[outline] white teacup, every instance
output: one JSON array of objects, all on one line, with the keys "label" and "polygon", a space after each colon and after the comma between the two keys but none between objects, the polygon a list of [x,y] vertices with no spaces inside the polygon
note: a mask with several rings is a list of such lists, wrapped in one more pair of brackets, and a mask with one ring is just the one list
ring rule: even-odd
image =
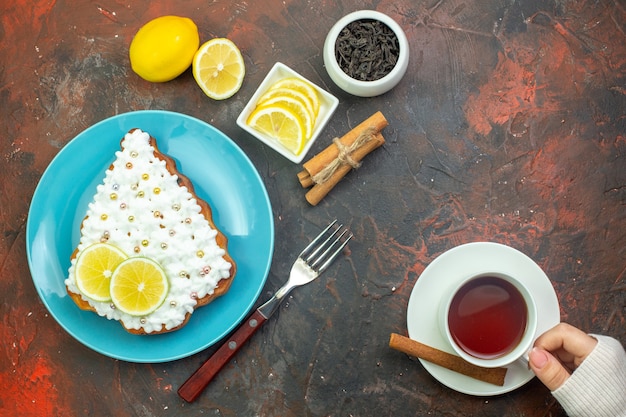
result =
[{"label": "white teacup", "polygon": [[533,344],[537,327],[537,310],[535,302],[527,287],[519,280],[511,276],[495,272],[483,272],[469,276],[453,288],[441,302],[440,311],[441,322],[440,326],[443,334],[457,354],[468,362],[479,366],[491,368],[505,366],[519,359],[523,359]]}]

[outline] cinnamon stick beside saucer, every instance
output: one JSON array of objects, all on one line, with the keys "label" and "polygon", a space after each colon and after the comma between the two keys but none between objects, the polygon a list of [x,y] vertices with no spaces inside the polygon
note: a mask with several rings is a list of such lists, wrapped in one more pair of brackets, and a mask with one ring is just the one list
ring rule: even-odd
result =
[{"label": "cinnamon stick beside saucer", "polygon": [[472,378],[503,387],[507,368],[486,368],[477,366],[469,363],[460,357],[423,344],[419,342],[398,334],[392,333],[390,338],[389,345],[391,348],[441,366]]},{"label": "cinnamon stick beside saucer", "polygon": [[306,194],[307,201],[312,205],[317,205],[349,171],[359,166],[363,158],[375,149],[383,145],[385,140],[380,131],[389,124],[380,111],[374,114],[340,138],[335,138],[332,144],[308,161],[303,164],[303,170],[297,174],[299,181],[303,188],[313,187]]}]

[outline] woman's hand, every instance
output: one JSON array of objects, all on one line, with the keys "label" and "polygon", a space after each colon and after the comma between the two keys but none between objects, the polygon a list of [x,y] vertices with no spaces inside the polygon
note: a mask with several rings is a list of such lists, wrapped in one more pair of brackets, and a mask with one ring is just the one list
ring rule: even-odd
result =
[{"label": "woman's hand", "polygon": [[593,350],[597,344],[597,340],[578,329],[566,323],[561,323],[540,336],[535,342],[534,346],[529,355],[529,361],[530,367],[539,379],[550,391],[554,391],[562,385]]}]

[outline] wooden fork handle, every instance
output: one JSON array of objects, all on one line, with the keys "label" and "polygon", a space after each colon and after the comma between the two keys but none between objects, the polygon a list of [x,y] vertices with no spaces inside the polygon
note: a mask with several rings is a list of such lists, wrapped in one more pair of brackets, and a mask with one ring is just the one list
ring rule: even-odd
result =
[{"label": "wooden fork handle", "polygon": [[261,326],[268,319],[256,310],[227,340],[213,355],[208,358],[200,368],[189,377],[177,391],[180,397],[188,402],[192,402],[199,396],[214,377],[234,355],[241,347]]}]

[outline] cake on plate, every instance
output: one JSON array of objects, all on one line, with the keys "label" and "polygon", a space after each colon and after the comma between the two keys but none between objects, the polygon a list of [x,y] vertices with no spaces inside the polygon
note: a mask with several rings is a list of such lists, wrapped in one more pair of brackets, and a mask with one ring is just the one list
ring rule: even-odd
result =
[{"label": "cake on plate", "polygon": [[107,170],[82,222],[80,240],[71,257],[68,278],[64,281],[68,294],[81,309],[92,311],[108,319],[119,321],[127,331],[137,334],[156,334],[173,331],[184,326],[194,311],[227,292],[236,273],[236,266],[227,249],[227,239],[214,223],[211,208],[208,203],[197,196],[190,180],[178,171],[175,161],[158,149],[156,139],[140,129],[131,129],[121,141],[121,150],[116,152],[114,161]]}]

